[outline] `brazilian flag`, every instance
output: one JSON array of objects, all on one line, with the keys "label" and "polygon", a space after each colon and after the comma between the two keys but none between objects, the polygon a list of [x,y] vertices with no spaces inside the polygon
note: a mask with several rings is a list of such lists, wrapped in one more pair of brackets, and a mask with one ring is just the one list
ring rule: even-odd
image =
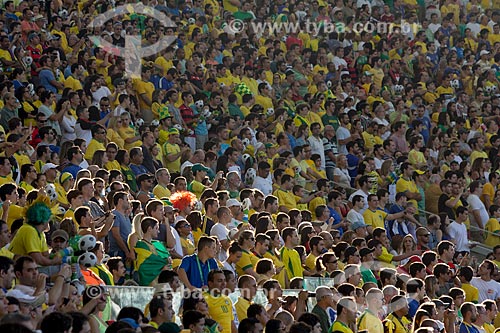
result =
[{"label": "brazilian flag", "polygon": [[135,268],[139,276],[139,284],[142,286],[149,286],[156,278],[165,267],[165,266],[170,265],[170,254],[163,244],[162,242],[153,240],[149,243],[143,240],[139,240],[134,249],[137,256],[135,264]]}]

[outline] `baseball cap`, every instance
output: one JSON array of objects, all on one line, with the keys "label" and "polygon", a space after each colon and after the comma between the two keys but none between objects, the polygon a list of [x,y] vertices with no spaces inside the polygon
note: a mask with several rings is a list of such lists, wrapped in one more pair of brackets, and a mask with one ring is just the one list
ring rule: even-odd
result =
[{"label": "baseball cap", "polygon": [[61,39],[61,35],[57,34],[53,34],[49,39],[50,41],[55,40],[59,40]]},{"label": "baseball cap", "polygon": [[42,15],[36,15],[34,18],[35,21],[40,19],[44,19],[46,18]]},{"label": "baseball cap", "polygon": [[227,200],[226,205],[227,207],[231,207],[235,206],[240,207],[242,206],[241,202],[240,202],[236,199],[232,198]]},{"label": "baseball cap", "polygon": [[46,164],[42,166],[41,171],[42,175],[43,174],[49,170],[51,169],[55,169],[59,166],[52,163],[46,163]]},{"label": "baseball cap", "polygon": [[69,237],[68,233],[65,230],[59,229],[52,233],[51,238],[53,240],[57,238],[61,238],[65,240],[66,242],[69,238]]},{"label": "baseball cap", "polygon": [[410,257],[408,261],[410,263],[418,262],[422,262],[421,258],[419,256],[415,255],[414,255]]},{"label": "baseball cap", "polygon": [[355,231],[360,228],[362,227],[366,227],[367,226],[364,222],[360,221],[355,221],[351,226],[351,230]]},{"label": "baseball cap", "polygon": [[482,50],[480,53],[480,56],[490,54],[490,52],[486,50]]},{"label": "baseball cap", "polygon": [[141,173],[138,177],[137,175],[137,183],[139,184],[144,181],[150,179],[154,179],[154,176],[150,174],[146,173],[142,174]]},{"label": "baseball cap", "polygon": [[208,168],[203,165],[199,163],[195,164],[194,164],[191,169],[193,173],[194,174],[199,171],[203,171],[208,172],[209,170],[209,168]]},{"label": "baseball cap", "polygon": [[358,252],[357,248],[353,246],[351,246],[347,248],[344,253],[344,257],[346,260],[351,256],[352,256],[357,252]]},{"label": "baseball cap", "polygon": [[374,252],[374,250],[375,249],[371,248],[364,247],[359,250],[359,252],[361,257],[363,257],[369,254]]},{"label": "baseball cap", "polygon": [[426,171],[418,170],[413,171],[415,172],[419,175],[422,175],[426,173]]},{"label": "baseball cap", "polygon": [[169,129],[168,133],[171,134],[180,134],[179,130],[175,128],[170,128],[172,129]]}]

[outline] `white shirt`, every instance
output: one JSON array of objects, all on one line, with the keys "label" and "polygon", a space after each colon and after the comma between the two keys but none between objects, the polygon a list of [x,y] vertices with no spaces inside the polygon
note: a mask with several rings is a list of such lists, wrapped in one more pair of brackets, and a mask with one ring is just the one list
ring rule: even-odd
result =
[{"label": "white shirt", "polygon": [[455,242],[456,246],[456,250],[461,252],[465,251],[469,252],[470,250],[468,244],[468,239],[466,226],[462,223],[458,223],[454,221],[447,227],[447,231],[449,235]]},{"label": "white shirt", "polygon": [[[487,222],[489,218],[489,215],[486,209],[484,204],[477,195],[473,194],[471,194],[467,199],[467,201],[471,207],[471,211],[479,210],[480,218],[481,218],[482,226],[484,227]],[[473,224],[478,225],[474,215],[472,214],[470,215],[471,223]]]},{"label": "white shirt", "polygon": [[471,281],[471,285],[475,287],[479,290],[479,304],[485,300],[489,299],[494,301],[498,298],[500,298],[500,283],[493,280],[487,281],[482,280],[481,277],[474,277]]},{"label": "white shirt", "polygon": [[345,144],[343,145],[339,144],[340,140],[344,140],[350,137],[351,136],[350,131],[346,128],[341,126],[337,129],[336,134],[338,145],[338,149],[339,153],[343,154],[347,154],[348,152]]},{"label": "white shirt", "polygon": [[360,213],[363,214],[364,212],[368,207],[367,198],[368,198],[368,194],[367,194],[362,190],[360,189],[351,194],[351,195],[348,200],[350,201],[348,202],[352,202],[352,198],[356,195],[361,195],[364,199],[364,206],[362,210],[360,210]]},{"label": "white shirt", "polygon": [[257,176],[254,181],[252,187],[258,189],[266,196],[272,193],[272,182],[271,182],[267,179]]},{"label": "white shirt", "polygon": [[[226,226],[220,223],[216,223],[211,229],[210,234],[210,236],[215,236],[221,241],[225,240],[229,241],[229,231]],[[219,253],[218,258],[221,262],[226,260],[228,256],[226,251],[223,248]]]},{"label": "white shirt", "polygon": [[317,138],[311,135],[310,137],[309,135],[308,141],[311,147],[312,154],[316,154],[320,155],[321,159],[321,166],[324,170],[325,166],[325,158],[324,147],[323,142],[321,138]]}]

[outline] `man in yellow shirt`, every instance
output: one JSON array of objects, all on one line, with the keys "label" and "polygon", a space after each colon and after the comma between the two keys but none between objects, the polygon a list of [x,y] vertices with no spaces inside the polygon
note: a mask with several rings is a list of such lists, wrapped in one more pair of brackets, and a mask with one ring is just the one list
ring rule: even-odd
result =
[{"label": "man in yellow shirt", "polygon": [[172,127],[169,131],[169,135],[168,140],[163,147],[164,159],[164,163],[165,167],[173,173],[180,173],[181,158],[182,154],[191,148],[187,146],[183,146],[182,149],[179,144],[181,143],[179,135],[180,134],[178,130]]},{"label": "man in yellow shirt", "polygon": [[282,230],[282,238],[285,244],[280,251],[281,258],[288,275],[289,279],[296,277],[303,277],[303,269],[299,253],[293,248],[300,244],[299,238],[297,233],[297,229],[293,227],[287,227]]},{"label": "man in yellow shirt", "polygon": [[83,74],[83,70],[78,63],[74,63],[76,64],[71,65],[71,75],[70,75],[66,78],[64,82],[64,86],[65,88],[69,88],[73,91],[75,92],[79,90],[83,89],[79,77]]},{"label": "man in yellow shirt", "polygon": [[350,327],[356,323],[357,309],[357,305],[353,297],[342,297],[337,304],[337,316],[336,320],[331,327],[329,332],[353,333],[353,331]]},{"label": "man in yellow shirt", "polygon": [[14,181],[11,174],[12,170],[12,166],[8,158],[3,156],[0,156],[0,185],[2,185],[8,183],[14,183]]},{"label": "man in yellow shirt", "polygon": [[230,333],[236,331],[237,329],[234,322],[233,306],[231,300],[226,296],[222,294],[222,290],[225,289],[226,281],[224,273],[220,270],[213,270],[208,273],[207,282],[208,280],[208,292],[203,294],[208,305],[208,310],[211,318],[217,322],[222,328],[221,333]]},{"label": "man in yellow shirt", "polygon": [[237,313],[238,320],[240,321],[247,318],[247,311],[248,307],[252,304],[252,300],[255,296],[257,291],[257,287],[255,278],[250,275],[241,275],[238,280],[238,287],[241,292],[240,296],[235,304],[235,308]]},{"label": "man in yellow shirt", "polygon": [[363,214],[368,233],[371,234],[375,228],[385,228],[385,220],[393,220],[405,217],[405,210],[394,214],[388,214],[384,211],[378,208],[379,200],[377,194],[369,194],[367,199],[368,203],[368,207]]},{"label": "man in yellow shirt", "polygon": [[415,183],[412,178],[413,173],[414,169],[412,165],[408,162],[403,162],[400,168],[403,174],[396,184],[396,193],[404,192],[407,198],[409,203],[413,204],[414,207],[418,207],[417,202],[421,200],[421,195]]},{"label": "man in yellow shirt", "polygon": [[171,193],[171,192],[168,187],[167,187],[170,182],[170,175],[169,171],[165,168],[161,168],[156,171],[155,176],[157,183],[157,184],[153,189],[153,193],[157,199],[168,198],[170,197]]},{"label": "man in yellow shirt", "polygon": [[94,155],[97,150],[106,150],[105,143],[106,145],[106,130],[104,126],[97,124],[92,126],[91,130],[92,134],[92,138],[90,142],[87,147],[85,154],[85,159],[90,163]]},{"label": "man in yellow shirt", "polygon": [[384,329],[381,321],[378,317],[378,312],[382,307],[384,301],[384,297],[382,291],[376,288],[371,288],[366,294],[366,300],[368,307],[357,321],[357,326],[358,330],[367,330],[371,333],[384,333]]},{"label": "man in yellow shirt", "polygon": [[322,237],[320,236],[313,236],[309,241],[309,245],[311,249],[311,251],[307,257],[306,258],[305,264],[307,269],[311,272],[315,272],[316,270],[316,259],[327,250],[325,248],[325,243]]},{"label": "man in yellow shirt", "polygon": [[412,322],[406,317],[409,311],[408,301],[404,296],[400,295],[396,295],[391,298],[389,308],[394,309],[387,317],[383,324],[387,328],[393,328],[388,332],[401,333],[406,333],[410,332]]}]

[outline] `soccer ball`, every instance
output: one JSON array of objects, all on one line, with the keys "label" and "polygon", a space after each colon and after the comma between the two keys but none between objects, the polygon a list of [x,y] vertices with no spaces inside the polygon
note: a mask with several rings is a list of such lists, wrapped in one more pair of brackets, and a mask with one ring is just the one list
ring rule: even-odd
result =
[{"label": "soccer ball", "polygon": [[498,89],[497,86],[493,85],[495,86],[491,86],[492,90],[492,93],[496,93]]},{"label": "soccer ball", "polygon": [[64,207],[60,206],[58,206],[57,211],[57,215],[64,215],[66,213],[66,209]]},{"label": "soccer ball", "polygon": [[32,96],[36,95],[35,94],[35,90],[34,85],[30,83],[30,84],[27,85],[27,89],[29,90],[29,94]]},{"label": "soccer ball", "polygon": [[45,191],[47,195],[51,201],[56,201],[58,197],[54,184],[47,184],[45,187]]},{"label": "soccer ball", "polygon": [[155,119],[153,121],[152,119],[151,125],[154,126],[159,126],[159,120]]},{"label": "soccer ball", "polygon": [[135,125],[138,127],[142,126],[144,124],[144,120],[141,118],[137,118],[135,122]]},{"label": "soccer ball", "polygon": [[86,268],[89,268],[95,266],[97,262],[97,258],[95,254],[91,252],[85,252],[85,253],[79,256],[78,259],[78,263]]},{"label": "soccer ball", "polygon": [[274,115],[274,113],[275,113],[273,108],[268,108],[266,112],[267,117],[270,117]]},{"label": "soccer ball", "polygon": [[327,87],[330,89],[332,86],[332,80],[331,82],[330,80],[326,82]]},{"label": "soccer ball", "polygon": [[460,81],[457,79],[453,79],[455,80],[451,80],[450,83],[450,84],[453,88],[458,89],[460,86]]},{"label": "soccer ball", "polygon": [[241,140],[244,146],[247,147],[249,144],[250,146],[250,139],[246,138],[244,138]]},{"label": "soccer ball", "polygon": [[89,251],[93,249],[95,247],[96,243],[96,238],[92,235],[85,235],[81,237],[78,242],[78,246],[81,251]]},{"label": "soccer ball", "polygon": [[195,23],[195,18],[192,17],[188,19],[189,26],[190,25],[196,24]]},{"label": "soccer ball", "polygon": [[27,56],[23,58],[23,60],[24,62],[27,67],[31,66],[33,62],[33,58],[31,56]]},{"label": "soccer ball", "polygon": [[394,88],[394,92],[397,94],[401,94],[404,90],[404,86],[402,85],[395,85]]},{"label": "soccer ball", "polygon": [[203,113],[202,114],[203,117],[205,118],[209,118],[211,115],[211,113],[209,109],[204,109]]},{"label": "soccer ball", "polygon": [[204,105],[204,101],[203,100],[199,100],[195,102],[195,105],[198,110],[202,109]]},{"label": "soccer ball", "polygon": [[194,205],[194,206],[193,210],[200,211],[202,211],[203,206],[201,201],[197,200]]},{"label": "soccer ball", "polygon": [[256,170],[254,168],[250,168],[246,171],[245,178],[245,183],[248,185],[252,185],[254,181],[257,174]]},{"label": "soccer ball", "polygon": [[178,124],[176,124],[175,123],[174,128],[180,131],[183,131],[183,129],[182,125]]},{"label": "soccer ball", "polygon": [[251,159],[251,155],[249,154],[243,154],[242,156],[242,160],[245,165],[247,161],[249,159]]}]

